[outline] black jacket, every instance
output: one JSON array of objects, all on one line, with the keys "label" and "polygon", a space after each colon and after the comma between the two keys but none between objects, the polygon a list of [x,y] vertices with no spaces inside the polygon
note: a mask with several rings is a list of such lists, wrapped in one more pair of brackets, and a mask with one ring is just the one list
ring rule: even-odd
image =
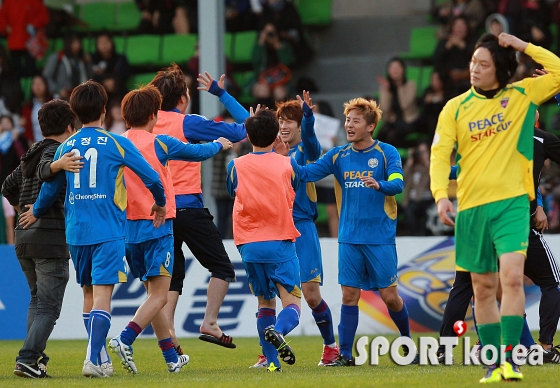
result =
[{"label": "black jacket", "polygon": [[[50,165],[60,143],[51,139],[45,139],[36,143],[22,156],[20,165],[7,177],[2,186],[2,193],[13,206],[19,205],[24,211],[26,205],[33,204],[39,195],[42,183],[55,177],[50,173]],[[15,247],[18,258],[69,258],[68,250],[65,237],[65,225],[64,210],[65,190],[62,190],[60,196],[48,210],[35,223],[25,230],[17,226],[15,232]]]}]

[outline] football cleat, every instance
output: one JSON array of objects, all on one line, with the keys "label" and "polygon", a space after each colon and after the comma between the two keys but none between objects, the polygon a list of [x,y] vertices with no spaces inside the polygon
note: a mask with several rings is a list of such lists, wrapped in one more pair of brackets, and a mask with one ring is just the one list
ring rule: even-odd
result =
[{"label": "football cleat", "polygon": [[332,347],[324,345],[323,347],[323,351],[321,359],[318,365],[319,366],[325,366],[328,364],[335,362],[338,357],[339,353],[340,354],[339,350],[337,346]]},{"label": "football cleat", "polygon": [[501,372],[503,380],[508,381],[519,381],[523,380],[523,375],[520,371],[518,365],[514,364],[511,358],[508,358],[505,362],[501,367]]},{"label": "football cleat", "polygon": [[132,346],[126,345],[121,341],[120,337],[115,337],[109,341],[108,347],[121,359],[121,363],[124,369],[131,373],[136,374],[138,373],[135,363],[132,356],[133,354],[133,350]]},{"label": "football cleat", "polygon": [[282,372],[282,370],[280,366],[278,367],[275,366],[274,363],[270,363],[270,365],[266,368],[268,372]]},{"label": "football cleat", "polygon": [[251,368],[266,368],[267,366],[267,360],[266,356],[262,355],[259,355],[258,358],[257,362],[253,365],[249,367]]},{"label": "football cleat", "polygon": [[190,356],[184,354],[179,356],[178,357],[178,361],[175,363],[171,362],[167,364],[168,368],[168,372],[172,373],[176,373],[180,372],[183,366],[187,365],[190,360]]},{"label": "football cleat", "polygon": [[270,343],[277,349],[278,353],[280,359],[290,365],[294,364],[296,361],[295,355],[290,347],[281,334],[272,328],[265,329],[265,339]]},{"label": "football cleat", "polygon": [[560,349],[560,345],[556,345],[558,346],[553,347],[549,350],[547,350],[543,349],[543,362],[546,363],[553,363],[560,364],[560,353],[558,349]]},{"label": "football cleat", "polygon": [[111,362],[105,362],[100,365],[101,369],[102,369],[104,374],[108,377],[112,377],[114,374],[114,368]]},{"label": "football cleat", "polygon": [[478,381],[481,383],[491,383],[500,382],[502,381],[502,377],[501,368],[496,365],[491,365],[487,370],[484,377]]},{"label": "football cleat", "polygon": [[108,377],[104,372],[101,366],[96,365],[90,360],[86,360],[85,359],[84,364],[82,371],[82,375],[85,377],[98,378],[103,378]]},{"label": "football cleat", "polygon": [[31,378],[48,378],[46,365],[42,363],[38,363],[28,364],[20,362],[16,362],[16,365],[14,370],[14,374],[20,377]]},{"label": "football cleat", "polygon": [[339,354],[336,360],[331,363],[324,365],[327,366],[331,367],[346,366],[355,366],[355,362],[354,358],[350,359],[345,356],[341,354]]}]

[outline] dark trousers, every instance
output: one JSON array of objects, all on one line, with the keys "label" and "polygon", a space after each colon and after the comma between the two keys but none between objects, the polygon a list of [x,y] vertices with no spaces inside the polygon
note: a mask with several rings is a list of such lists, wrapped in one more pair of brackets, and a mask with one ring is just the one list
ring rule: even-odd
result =
[{"label": "dark trousers", "polygon": [[234,200],[230,197],[226,198],[216,198],[217,212],[217,227],[222,239],[232,238],[232,216]]},{"label": "dark trousers", "polygon": [[24,259],[18,258],[21,267],[27,279],[31,295],[27,319],[27,335],[16,361],[31,364],[36,363],[42,356],[45,365],[49,358],[44,352],[49,337],[60,314],[65,290],[69,277],[69,258],[41,259]]},{"label": "dark trousers", "polygon": [[174,263],[170,291],[176,291],[182,294],[183,283],[185,276],[185,259],[182,249],[183,242],[185,243],[202,266],[209,270],[211,276],[229,282],[235,281],[235,275],[234,268],[226,252],[220,235],[213,221],[213,217],[206,208],[189,208],[187,209],[177,209],[176,218],[173,223],[174,239]]}]

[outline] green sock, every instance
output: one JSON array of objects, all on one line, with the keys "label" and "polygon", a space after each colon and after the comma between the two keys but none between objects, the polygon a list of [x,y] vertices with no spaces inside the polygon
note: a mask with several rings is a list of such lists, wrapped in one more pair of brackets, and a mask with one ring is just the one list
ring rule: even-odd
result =
[{"label": "green sock", "polygon": [[524,322],[523,320],[523,316],[518,316],[515,315],[511,316],[501,316],[502,336],[502,344],[507,346],[512,345],[510,350],[506,352],[506,358],[511,358],[512,352],[512,348],[519,344]]},{"label": "green sock", "polygon": [[[501,326],[500,322],[495,322],[497,323],[478,324],[478,335],[479,333],[481,343],[485,346],[488,345],[495,347],[497,356],[498,354],[497,362],[495,362],[499,364],[499,354],[501,339]],[[492,354],[488,349],[486,355],[488,359],[491,359]]]}]

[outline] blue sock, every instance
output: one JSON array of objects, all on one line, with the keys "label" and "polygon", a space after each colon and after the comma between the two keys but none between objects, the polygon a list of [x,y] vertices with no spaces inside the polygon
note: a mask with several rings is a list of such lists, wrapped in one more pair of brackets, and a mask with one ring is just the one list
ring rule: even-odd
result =
[{"label": "blue sock", "polygon": [[410,337],[410,329],[409,316],[407,308],[405,303],[403,301],[403,307],[400,311],[396,312],[388,309],[389,314],[393,321],[396,325],[402,337]]},{"label": "blue sock", "polygon": [[172,363],[170,362],[177,363],[178,361],[178,355],[174,347],[172,342],[171,337],[161,340],[158,341],[158,346],[159,346],[161,350],[166,363]]},{"label": "blue sock", "polygon": [[134,322],[130,321],[125,328],[121,333],[120,336],[122,343],[129,346],[133,343],[142,330],[142,328]]},{"label": "blue sock", "polygon": [[90,360],[93,364],[99,365],[100,353],[105,344],[107,335],[111,325],[111,314],[102,310],[91,310],[88,324],[90,336],[89,334],[87,353],[86,358]]},{"label": "blue sock", "polygon": [[84,313],[82,314],[83,318],[84,326],[85,326],[87,334],[89,339],[89,329],[88,324],[90,316],[90,313]]},{"label": "blue sock", "polygon": [[[106,349],[105,343],[102,348],[100,353],[100,357],[98,359],[98,364],[96,365],[99,365],[103,363],[110,362],[110,358]],[[88,336],[88,341],[89,339],[89,334],[90,334],[88,322],[89,322],[90,313],[83,313],[83,320]]]},{"label": "blue sock", "polygon": [[287,306],[279,313],[277,321],[275,326],[275,330],[279,332],[284,336],[291,332],[294,328],[298,326],[299,322],[300,313],[300,309],[296,304],[291,304]]},{"label": "blue sock", "polygon": [[524,321],[523,330],[521,334],[520,343],[524,346],[528,348],[529,348],[533,345],[535,345],[535,342],[533,338],[527,323],[526,317],[524,317]]},{"label": "blue sock", "polygon": [[340,322],[338,326],[339,339],[340,353],[350,359],[352,359],[353,343],[359,320],[359,306],[349,306],[343,304],[341,307],[341,311]]},{"label": "blue sock", "polygon": [[331,345],[335,342],[334,331],[332,321],[332,316],[331,311],[326,301],[322,300],[320,304],[312,310],[312,314],[314,318],[322,337],[323,337],[325,345]]},{"label": "blue sock", "polygon": [[267,359],[268,366],[272,362],[276,367],[280,367],[280,363],[278,357],[278,353],[274,346],[265,340],[264,331],[269,327],[273,327],[276,322],[276,317],[274,309],[264,308],[260,308],[257,317],[257,330],[259,335],[260,343],[262,348],[263,354]]}]

